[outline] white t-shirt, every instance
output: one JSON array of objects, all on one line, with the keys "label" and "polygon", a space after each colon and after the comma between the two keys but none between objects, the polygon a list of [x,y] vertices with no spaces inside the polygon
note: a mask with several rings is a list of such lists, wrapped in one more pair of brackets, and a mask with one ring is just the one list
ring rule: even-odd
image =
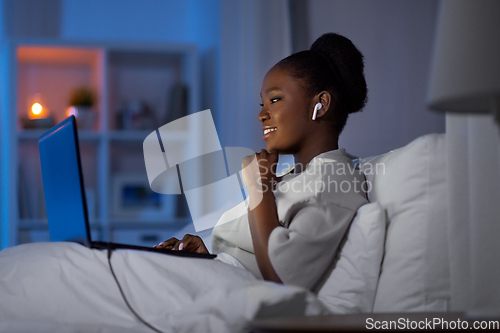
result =
[{"label": "white t-shirt", "polygon": [[[273,267],[283,283],[300,286],[313,290],[322,279],[329,266],[336,256],[340,244],[359,207],[368,202],[363,188],[364,176],[352,167],[352,162],[343,149],[339,149],[320,154],[312,159],[305,170],[297,174],[288,170],[282,175],[273,192],[275,196],[279,221],[282,226],[274,229],[269,238],[269,256]],[[247,200],[222,215],[212,232],[212,249],[214,253],[226,253],[237,259],[243,266],[257,277],[262,278],[254,253],[247,212]]]}]

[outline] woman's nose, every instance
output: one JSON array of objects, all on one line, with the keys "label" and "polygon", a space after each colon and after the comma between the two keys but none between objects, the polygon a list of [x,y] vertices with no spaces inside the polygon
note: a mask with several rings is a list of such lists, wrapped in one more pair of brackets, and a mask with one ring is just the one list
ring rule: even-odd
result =
[{"label": "woman's nose", "polygon": [[266,120],[270,119],[270,115],[266,107],[263,107],[259,114],[258,113],[258,118],[260,122],[264,122]]}]

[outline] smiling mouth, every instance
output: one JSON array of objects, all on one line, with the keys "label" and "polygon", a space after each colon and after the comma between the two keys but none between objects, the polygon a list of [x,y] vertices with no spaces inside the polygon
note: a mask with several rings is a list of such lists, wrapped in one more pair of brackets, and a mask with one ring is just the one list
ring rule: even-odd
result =
[{"label": "smiling mouth", "polygon": [[268,134],[277,130],[277,128],[269,128],[264,130],[264,135]]}]

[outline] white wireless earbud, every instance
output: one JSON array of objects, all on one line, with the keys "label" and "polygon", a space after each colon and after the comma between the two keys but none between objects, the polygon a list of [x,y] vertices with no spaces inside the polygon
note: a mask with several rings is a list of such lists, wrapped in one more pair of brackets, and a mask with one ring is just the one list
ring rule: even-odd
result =
[{"label": "white wireless earbud", "polygon": [[317,115],[317,111],[322,108],[323,105],[321,103],[317,103],[314,108],[313,117],[312,115],[312,120],[315,120]]}]

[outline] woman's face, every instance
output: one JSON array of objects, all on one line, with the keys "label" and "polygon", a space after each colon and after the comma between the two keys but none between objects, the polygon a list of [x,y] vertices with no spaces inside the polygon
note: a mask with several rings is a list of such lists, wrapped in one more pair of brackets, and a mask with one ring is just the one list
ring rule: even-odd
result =
[{"label": "woman's face", "polygon": [[274,66],[264,77],[261,93],[262,103],[262,109],[259,115],[259,119],[262,123],[263,134],[263,138],[266,142],[266,151],[276,150],[281,154],[297,154],[307,142],[307,138],[310,134],[309,130],[310,122],[308,109],[312,108],[312,99],[307,98],[305,91],[298,79],[291,77],[286,69],[282,69]]}]

